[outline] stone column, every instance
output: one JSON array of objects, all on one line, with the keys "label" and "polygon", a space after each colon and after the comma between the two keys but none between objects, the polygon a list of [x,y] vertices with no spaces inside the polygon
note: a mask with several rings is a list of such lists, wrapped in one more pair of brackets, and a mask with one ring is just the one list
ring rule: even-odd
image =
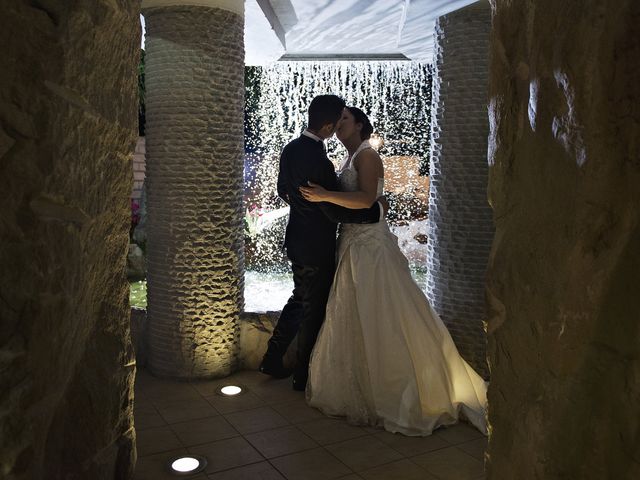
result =
[{"label": "stone column", "polygon": [[492,377],[489,392],[491,433],[487,461],[487,478],[493,480],[575,479],[588,480],[640,478],[640,210],[640,3],[636,0],[593,0],[564,2],[560,9],[557,0],[539,0],[535,2],[494,2],[489,98],[491,125],[489,144],[491,204],[495,210],[496,234],[487,277],[491,310],[488,325],[489,356]]},{"label": "stone column", "polygon": [[[232,372],[237,362],[239,314],[243,306],[243,136],[244,80],[243,2],[214,1],[174,2],[158,0],[143,2],[146,25],[146,96],[148,315],[148,366],[153,373],[161,376],[190,379],[225,376]],[[198,5],[171,5],[171,3],[194,3]]]},{"label": "stone column", "polygon": [[446,324],[461,354],[478,372],[487,378],[486,353],[486,337],[483,323],[486,319],[484,291],[485,274],[493,233],[492,213],[487,200],[488,167],[487,162],[487,137],[489,127],[487,113],[488,41],[490,26],[490,8],[484,2],[440,17],[436,23],[433,90],[432,143],[430,174],[427,295],[432,305]]}]

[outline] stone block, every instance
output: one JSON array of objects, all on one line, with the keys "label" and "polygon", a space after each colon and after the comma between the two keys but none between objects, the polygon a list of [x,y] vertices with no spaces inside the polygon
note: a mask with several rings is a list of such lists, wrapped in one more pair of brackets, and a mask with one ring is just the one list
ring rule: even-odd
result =
[{"label": "stone block", "polygon": [[489,94],[491,129],[489,137],[490,184],[489,195],[496,217],[496,236],[489,264],[487,290],[490,308],[488,345],[491,373],[489,396],[491,433],[487,458],[487,479],[575,479],[588,480],[640,478],[640,408],[640,294],[640,142],[640,3],[634,0],[569,1],[560,8],[555,0],[541,0],[534,2],[495,2],[491,46],[492,55]]},{"label": "stone block", "polygon": [[3,2],[0,18],[0,44],[3,50],[0,62],[0,246],[0,316],[1,320],[0,369],[0,477],[13,480],[58,479],[126,480],[132,477],[136,453],[133,423],[133,381],[136,367],[131,346],[126,266],[133,153],[135,138],[137,84],[136,77],[140,40],[139,5],[135,2],[107,2],[96,0],[69,2],[54,0],[45,2]]}]

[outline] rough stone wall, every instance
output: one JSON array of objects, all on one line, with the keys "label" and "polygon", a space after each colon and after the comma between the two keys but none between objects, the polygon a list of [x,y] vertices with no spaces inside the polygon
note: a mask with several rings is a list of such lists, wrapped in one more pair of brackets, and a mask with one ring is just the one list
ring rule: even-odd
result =
[{"label": "rough stone wall", "polygon": [[[266,312],[242,312],[240,319],[240,338],[239,361],[239,368],[245,370],[257,370],[262,360],[264,353],[267,349],[269,339],[270,339],[281,312],[272,311]],[[284,356],[283,361],[284,365],[293,368],[296,360],[297,340],[297,335],[288,348]]]},{"label": "rough stone wall", "polygon": [[0,273],[0,479],[130,479],[135,457],[132,405],[134,369],[129,336],[128,284],[125,275],[129,220],[129,196],[131,192],[131,158],[136,136],[136,76],[140,42],[139,3],[94,1],[72,2],[54,0],[45,2],[4,2],[0,19]]},{"label": "rough stone wall", "polygon": [[427,295],[433,307],[446,324],[461,354],[481,375],[488,377],[486,358],[486,335],[483,323],[486,319],[485,288],[485,273],[494,232],[491,208],[487,200],[488,169],[487,160],[487,138],[489,126],[487,116],[488,47],[491,16],[489,5],[484,3],[453,12],[438,19],[436,23],[433,88],[432,151],[430,166],[429,227],[427,250]]},{"label": "rough stone wall", "polygon": [[[261,361],[280,314],[277,310],[267,312],[242,312],[240,316],[239,329],[238,370],[257,370]],[[147,324],[146,309],[131,308],[131,335],[136,357],[137,368],[145,367],[147,362]],[[297,336],[288,349],[284,358],[285,365],[292,367],[295,363]]]},{"label": "rough stone wall", "polygon": [[202,378],[228,375],[237,364],[238,320],[242,305],[244,251],[242,194],[243,190],[243,152],[244,74],[243,19],[240,15],[220,9],[202,7],[164,7],[146,9],[146,99],[148,314],[149,351],[148,366],[157,375],[182,378]]},{"label": "rough stone wall", "polygon": [[605,479],[628,480],[640,478],[640,142],[640,3],[635,0],[540,0],[519,2],[494,1],[490,95],[490,200],[495,211],[496,231],[488,276],[490,308],[489,345],[491,380],[489,395],[491,434],[488,455],[488,479]]}]

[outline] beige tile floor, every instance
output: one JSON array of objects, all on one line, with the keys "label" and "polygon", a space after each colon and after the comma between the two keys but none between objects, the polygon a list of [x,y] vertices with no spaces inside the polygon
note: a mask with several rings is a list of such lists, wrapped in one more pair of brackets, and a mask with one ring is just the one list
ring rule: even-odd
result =
[{"label": "beige tile floor", "polygon": [[[258,372],[244,371],[223,380],[193,383],[183,383],[157,379],[141,369],[137,375],[135,395],[135,421],[137,433],[138,457],[135,480],[158,480],[178,478],[205,480],[474,480],[483,479],[483,459],[486,439],[472,427],[462,424],[439,430],[429,437],[417,438],[388,433],[382,430],[352,426],[341,420],[328,418],[306,405],[303,393],[292,391],[290,379],[274,380]],[[176,477],[167,472],[167,463],[172,457],[185,453],[202,454],[208,459],[208,468],[198,476]],[[238,384],[246,389],[238,397],[222,397],[215,391],[225,384]]]}]

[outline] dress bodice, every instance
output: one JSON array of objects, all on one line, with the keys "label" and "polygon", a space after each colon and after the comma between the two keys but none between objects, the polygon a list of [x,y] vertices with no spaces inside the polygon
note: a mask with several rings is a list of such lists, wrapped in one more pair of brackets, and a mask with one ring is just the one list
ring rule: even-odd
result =
[{"label": "dress bodice", "polygon": [[[356,191],[359,189],[358,178],[358,173],[352,163],[360,152],[366,149],[373,148],[367,140],[365,139],[351,157],[347,157],[343,163],[338,173],[339,183],[341,191]],[[384,184],[384,178],[378,178],[377,195],[380,196],[383,194]]]}]

